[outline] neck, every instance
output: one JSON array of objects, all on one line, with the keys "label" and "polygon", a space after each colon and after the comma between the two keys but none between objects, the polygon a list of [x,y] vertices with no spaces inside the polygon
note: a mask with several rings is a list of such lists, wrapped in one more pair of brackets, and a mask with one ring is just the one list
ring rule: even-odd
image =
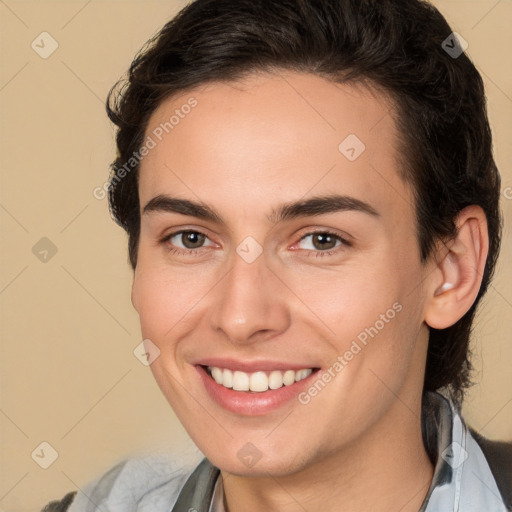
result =
[{"label": "neck", "polygon": [[418,512],[428,491],[433,475],[433,468],[424,446],[421,433],[421,404],[417,404],[414,412],[398,399],[385,417],[349,446],[327,454],[318,454],[316,460],[299,472],[285,476],[247,477],[222,472],[226,512],[241,512],[247,510],[255,512],[305,512],[358,512],[365,509],[380,512],[396,511],[405,512]]}]

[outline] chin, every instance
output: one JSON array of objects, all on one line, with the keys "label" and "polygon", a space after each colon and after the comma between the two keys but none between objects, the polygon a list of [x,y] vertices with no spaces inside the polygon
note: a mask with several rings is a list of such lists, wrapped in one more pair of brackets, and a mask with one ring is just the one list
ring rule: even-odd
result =
[{"label": "chin", "polygon": [[290,453],[277,453],[273,451],[268,455],[263,451],[258,450],[255,446],[250,443],[242,444],[242,449],[227,453],[227,450],[222,453],[214,452],[207,450],[203,452],[210,462],[216,467],[225,472],[239,476],[262,477],[267,477],[272,476],[277,477],[289,475],[301,470],[305,463],[298,454]]}]

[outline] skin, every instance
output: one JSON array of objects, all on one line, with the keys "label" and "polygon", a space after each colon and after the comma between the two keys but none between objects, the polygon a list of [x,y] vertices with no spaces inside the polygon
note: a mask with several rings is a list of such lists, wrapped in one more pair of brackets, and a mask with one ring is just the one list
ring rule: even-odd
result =
[{"label": "skin", "polygon": [[[255,73],[236,83],[210,83],[165,100],[149,120],[147,136],[193,96],[198,105],[144,157],[140,169],[141,234],[131,300],[140,316],[143,337],[157,345],[161,355],[150,365],[156,381],[196,445],[222,473],[227,511],[418,511],[430,485],[433,469],[422,442],[420,423],[421,399],[428,339],[428,323],[437,327],[451,325],[467,311],[476,295],[486,250],[485,216],[477,207],[469,207],[459,216],[460,237],[443,245],[426,264],[420,261],[412,190],[398,175],[398,139],[391,102],[384,94],[360,85],[337,85],[312,75],[284,71],[277,74]],[[294,399],[270,414],[250,417],[226,411],[210,399],[193,365],[202,358],[217,356],[246,360],[271,359],[327,370],[365,328],[373,326],[396,303],[402,308],[320,393],[305,405]],[[349,196],[369,204],[378,215],[357,211],[340,211],[273,222],[267,217],[284,203],[333,194]],[[214,221],[167,211],[143,211],[150,199],[163,195],[207,204],[222,220]],[[349,161],[337,147],[350,134],[355,134],[367,147],[355,161]],[[264,252],[249,264],[235,250],[248,235],[256,239]],[[164,238],[185,228],[206,234],[204,246],[187,250],[182,237]],[[334,232],[349,243],[336,242],[329,255],[310,232]],[[236,454],[249,441],[257,448],[262,458],[250,469]],[[450,290],[438,293],[446,279],[454,283]]]}]

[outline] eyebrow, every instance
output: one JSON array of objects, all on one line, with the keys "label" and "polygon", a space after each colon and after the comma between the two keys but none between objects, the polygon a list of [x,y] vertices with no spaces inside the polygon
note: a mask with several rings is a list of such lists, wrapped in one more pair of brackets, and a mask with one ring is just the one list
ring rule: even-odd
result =
[{"label": "eyebrow", "polygon": [[[273,209],[267,217],[271,224],[303,217],[311,217],[319,215],[344,211],[357,211],[375,217],[380,217],[378,211],[369,204],[357,198],[341,195],[328,195],[315,197],[282,204],[278,209]],[[148,214],[154,212],[176,213],[194,217],[218,223],[225,224],[221,216],[211,207],[204,203],[162,195],[158,195],[150,200],[143,208],[143,214]]]},{"label": "eyebrow", "polygon": [[355,211],[364,213],[378,218],[379,213],[369,204],[359,199],[343,195],[328,195],[315,197],[283,204],[279,209],[274,209],[268,217],[269,221],[273,223],[294,219],[301,217],[308,217],[344,211]]},{"label": "eyebrow", "polygon": [[165,195],[158,195],[150,200],[145,206],[143,210],[143,214],[146,214],[154,212],[159,212],[176,213],[208,220],[219,223],[223,223],[222,219],[212,208],[205,204],[184,199],[176,198]]}]

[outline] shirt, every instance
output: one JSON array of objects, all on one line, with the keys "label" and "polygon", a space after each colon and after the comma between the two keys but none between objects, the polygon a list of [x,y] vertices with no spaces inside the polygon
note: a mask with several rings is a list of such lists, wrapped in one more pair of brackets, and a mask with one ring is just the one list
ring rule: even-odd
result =
[{"label": "shirt", "polygon": [[[146,457],[125,460],[113,467],[110,471],[78,493],[69,508],[43,509],[73,512],[190,512],[226,512],[224,505],[224,495],[220,470],[212,465],[204,456],[200,463],[190,468],[183,467],[177,460],[166,454],[159,454]],[[425,394],[422,409],[422,425],[425,447],[434,465],[434,475],[420,512],[508,512],[489,465],[479,445],[463,420],[455,403],[446,395],[430,392]]]}]

